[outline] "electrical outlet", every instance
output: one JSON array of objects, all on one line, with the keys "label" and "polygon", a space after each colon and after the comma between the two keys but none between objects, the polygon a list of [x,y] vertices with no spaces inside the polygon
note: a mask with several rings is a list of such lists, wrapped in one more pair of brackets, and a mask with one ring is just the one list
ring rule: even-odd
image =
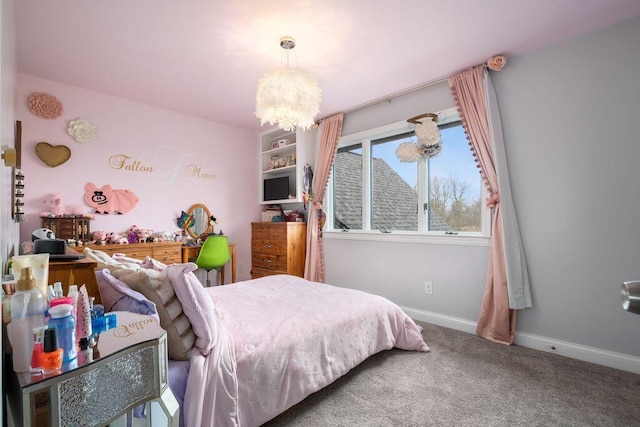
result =
[{"label": "electrical outlet", "polygon": [[553,352],[557,352],[558,349],[557,348],[555,345],[547,344],[545,347],[547,351]]},{"label": "electrical outlet", "polygon": [[243,273],[244,271],[244,265],[242,263],[238,263],[237,268],[237,272],[239,273]]},{"label": "electrical outlet", "polygon": [[431,295],[433,292],[433,283],[431,282],[424,282],[424,287],[425,294]]}]

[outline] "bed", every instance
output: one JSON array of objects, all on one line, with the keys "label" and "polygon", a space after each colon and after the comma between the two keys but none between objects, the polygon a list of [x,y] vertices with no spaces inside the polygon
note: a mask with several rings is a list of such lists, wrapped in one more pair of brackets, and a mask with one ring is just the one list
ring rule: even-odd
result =
[{"label": "bed", "polygon": [[[225,286],[204,288],[193,274],[195,264],[178,264],[167,267],[147,262],[146,268],[126,268],[113,264],[102,264],[110,271],[98,270],[96,275],[106,309],[122,309],[122,297],[112,307],[108,307],[111,296],[103,294],[105,280],[123,284],[156,304],[162,327],[167,330],[169,345],[179,337],[183,350],[188,349],[185,361],[170,361],[170,385],[181,406],[181,426],[259,426],[331,383],[373,354],[395,347],[415,351],[430,351],[416,324],[396,305],[384,298],[359,291],[313,282],[289,275],[269,276]],[[166,312],[163,319],[162,310],[175,304],[178,299],[184,315],[174,317],[169,325]],[[184,326],[184,316],[188,319],[194,337],[185,339],[190,334],[180,330],[180,325]],[[169,282],[171,290],[164,289]]]}]

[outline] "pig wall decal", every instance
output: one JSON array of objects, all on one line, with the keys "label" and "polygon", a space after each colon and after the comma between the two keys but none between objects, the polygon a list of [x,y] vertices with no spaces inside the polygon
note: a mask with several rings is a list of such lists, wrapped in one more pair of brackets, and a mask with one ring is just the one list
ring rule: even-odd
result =
[{"label": "pig wall decal", "polygon": [[106,185],[98,189],[93,183],[90,182],[85,185],[85,202],[91,207],[95,209],[95,213],[100,214],[125,214],[134,208],[137,204],[139,200],[135,194],[131,190],[125,189],[112,189],[111,185]]}]

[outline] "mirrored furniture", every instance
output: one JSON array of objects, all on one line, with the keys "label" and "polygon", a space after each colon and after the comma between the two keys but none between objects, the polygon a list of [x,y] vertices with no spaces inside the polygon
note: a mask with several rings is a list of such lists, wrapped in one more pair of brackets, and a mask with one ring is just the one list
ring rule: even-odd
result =
[{"label": "mirrored furniture", "polygon": [[113,340],[136,328],[148,331],[139,333],[139,339],[131,339],[129,334],[126,346],[112,348],[113,352],[105,351],[102,357],[94,350],[94,360],[84,366],[70,365],[64,365],[60,374],[48,376],[33,376],[28,373],[14,373],[11,364],[11,358],[7,354],[6,377],[7,394],[16,426],[107,425],[142,403],[153,401],[159,404],[169,426],[178,426],[178,404],[168,385],[167,335],[159,326],[146,328],[150,321],[158,323],[150,317],[124,312],[116,312],[118,326],[100,334],[98,348],[105,334],[110,334],[109,339]]}]

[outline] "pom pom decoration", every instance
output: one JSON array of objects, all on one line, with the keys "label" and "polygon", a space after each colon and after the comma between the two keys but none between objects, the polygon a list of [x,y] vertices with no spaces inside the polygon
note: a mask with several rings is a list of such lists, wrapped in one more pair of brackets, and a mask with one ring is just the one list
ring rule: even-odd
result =
[{"label": "pom pom decoration", "polygon": [[495,56],[490,58],[487,62],[487,66],[490,70],[495,71],[499,71],[503,69],[506,64],[506,57],[502,55],[497,55]]},{"label": "pom pom decoration", "polygon": [[35,115],[41,118],[50,119],[55,119],[61,116],[63,112],[63,105],[55,96],[44,93],[33,93],[29,98],[28,102],[30,111]]},{"label": "pom pom decoration", "polygon": [[406,120],[416,125],[415,133],[417,138],[417,143],[407,142],[400,144],[396,150],[396,156],[402,162],[415,162],[421,159],[431,158],[440,154],[442,150],[442,144],[441,135],[437,124],[438,116],[432,113],[428,113]]},{"label": "pom pom decoration", "polygon": [[413,143],[409,142],[404,142],[400,144],[396,150],[396,155],[398,159],[402,162],[410,163],[420,160],[421,154],[417,145]]},{"label": "pom pom decoration", "polygon": [[92,141],[96,138],[97,130],[96,126],[84,119],[77,119],[69,122],[69,127],[68,125],[67,132],[78,142],[83,143]]},{"label": "pom pom decoration", "polygon": [[418,138],[418,142],[422,145],[428,146],[438,144],[441,140],[441,136],[436,122],[432,120],[427,120],[416,125],[416,129],[415,132]]}]

